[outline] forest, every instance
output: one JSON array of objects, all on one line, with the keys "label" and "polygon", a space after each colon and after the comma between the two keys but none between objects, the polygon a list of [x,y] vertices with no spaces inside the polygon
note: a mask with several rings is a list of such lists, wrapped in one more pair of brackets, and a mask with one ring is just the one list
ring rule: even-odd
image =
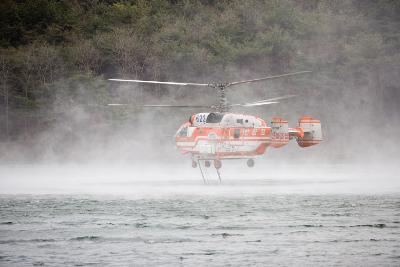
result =
[{"label": "forest", "polygon": [[[33,147],[47,130],[57,128],[63,137],[51,142],[72,142],[76,139],[83,140],[87,134],[81,128],[102,129],[109,133],[123,122],[138,118],[143,109],[105,109],[107,103],[129,99],[134,102],[144,100],[136,93],[118,95],[107,78],[123,78],[198,82],[257,77],[301,70],[313,70],[311,79],[302,78],[297,86],[303,88],[303,98],[293,110],[279,109],[286,115],[295,110],[314,113],[327,123],[325,129],[332,141],[340,144],[344,139],[357,141],[361,136],[366,139],[376,131],[387,137],[398,136],[400,112],[400,1],[392,0],[231,0],[155,0],[151,1],[139,0],[116,1],[112,0],[18,0],[1,0],[0,8],[0,149],[6,151],[14,144]],[[148,99],[179,101],[190,99],[186,91],[174,96],[159,86],[149,86],[146,92]],[[351,127],[355,120],[361,125],[345,138],[334,137],[335,132]],[[71,120],[71,111],[83,113],[79,120]],[[52,148],[53,153],[67,153],[55,144]],[[284,86],[295,86],[289,80]],[[2,153],[1,158],[13,158]],[[344,157],[344,152],[334,156]],[[83,109],[76,111],[76,105]]]}]

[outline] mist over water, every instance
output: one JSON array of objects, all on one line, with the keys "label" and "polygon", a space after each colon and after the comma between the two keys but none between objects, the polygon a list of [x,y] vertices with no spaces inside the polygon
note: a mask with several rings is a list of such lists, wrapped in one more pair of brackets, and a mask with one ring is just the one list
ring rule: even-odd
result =
[{"label": "mist over water", "polygon": [[259,160],[254,168],[250,169],[245,166],[245,161],[226,162],[221,172],[222,182],[219,182],[217,174],[213,168],[205,168],[206,185],[204,184],[199,169],[193,169],[187,164],[174,163],[153,165],[144,163],[127,165],[57,165],[25,165],[3,166],[0,172],[0,194],[89,194],[122,195],[131,198],[150,198],[165,197],[177,195],[188,196],[192,195],[205,196],[266,195],[279,193],[284,194],[307,194],[311,195],[320,194],[395,194],[400,192],[400,182],[398,178],[399,166],[387,165],[374,166],[337,164],[327,165],[299,164],[293,165],[274,163]]},{"label": "mist over water", "polygon": [[190,157],[180,155],[173,148],[173,142],[156,144],[150,140],[141,144],[136,135],[132,143],[124,134],[114,136],[106,146],[112,149],[105,153],[103,147],[86,152],[77,147],[65,159],[45,160],[39,163],[5,163],[0,168],[0,265],[9,266],[78,266],[97,265],[101,266],[196,265],[221,266],[228,264],[239,265],[359,265],[368,266],[400,264],[400,212],[400,189],[399,168],[395,159],[371,160],[368,156],[363,160],[352,160],[353,163],[317,157],[324,154],[318,148],[302,149],[293,142],[285,148],[267,151],[265,156],[257,160],[255,168],[248,168],[243,160],[223,162],[221,184],[213,168],[206,169],[206,185],[202,180],[199,170],[190,168]]},{"label": "mist over water", "polygon": [[230,263],[236,265],[262,265],[266,263],[276,265],[340,265],[345,264],[369,266],[399,264],[400,242],[400,193],[399,167],[392,164],[318,164],[314,162],[292,163],[263,159],[257,160],[254,169],[247,168],[244,161],[229,161],[223,164],[221,184],[213,168],[206,169],[206,185],[202,180],[198,169],[191,169],[188,158],[183,164],[175,161],[151,163],[147,160],[137,160],[131,164],[122,163],[118,164],[27,164],[3,165],[0,172],[0,265],[11,266],[58,266],[73,265],[77,266],[96,265],[124,266],[129,265],[202,265],[221,266]]}]

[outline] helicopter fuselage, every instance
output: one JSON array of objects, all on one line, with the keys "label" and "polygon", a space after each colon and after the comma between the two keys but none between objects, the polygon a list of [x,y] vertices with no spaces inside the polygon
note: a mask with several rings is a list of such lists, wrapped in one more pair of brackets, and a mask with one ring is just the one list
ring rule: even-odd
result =
[{"label": "helicopter fuselage", "polygon": [[[193,161],[198,159],[211,160],[231,159],[240,158],[253,158],[264,154],[268,146],[277,148],[286,145],[291,139],[296,138],[300,146],[304,147],[316,144],[321,141],[322,136],[309,136],[313,138],[305,138],[305,131],[302,127],[294,128],[289,128],[287,121],[280,118],[273,118],[269,127],[265,120],[255,116],[231,113],[199,113],[192,116],[189,121],[181,125],[175,136],[176,146],[179,151],[184,154],[192,154]],[[320,121],[309,117],[304,117],[299,120],[299,123],[317,126],[316,130],[320,129]],[[310,132],[308,128],[306,133]]]}]

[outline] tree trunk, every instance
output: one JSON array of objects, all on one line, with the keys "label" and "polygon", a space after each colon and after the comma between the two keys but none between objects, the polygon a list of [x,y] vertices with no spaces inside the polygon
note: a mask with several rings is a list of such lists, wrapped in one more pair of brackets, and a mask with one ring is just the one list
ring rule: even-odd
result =
[{"label": "tree trunk", "polygon": [[10,62],[4,57],[6,56],[2,55],[0,60],[0,77],[2,85],[1,92],[4,97],[5,107],[5,119],[6,137],[8,140],[9,134],[9,91],[8,84],[7,86],[10,70],[11,69]]},{"label": "tree trunk", "polygon": [[5,89],[5,115],[6,119],[5,117],[6,123],[5,121],[6,127],[6,137],[8,140],[9,134],[9,102],[8,89]]}]

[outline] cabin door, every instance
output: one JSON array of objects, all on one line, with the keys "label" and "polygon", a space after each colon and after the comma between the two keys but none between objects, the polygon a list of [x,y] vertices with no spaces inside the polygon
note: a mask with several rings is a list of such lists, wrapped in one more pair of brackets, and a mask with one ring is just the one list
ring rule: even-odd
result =
[{"label": "cabin door", "polygon": [[244,135],[243,129],[239,128],[231,128],[230,131],[230,140],[231,152],[235,152],[240,151],[240,150],[243,145],[243,133]]}]

